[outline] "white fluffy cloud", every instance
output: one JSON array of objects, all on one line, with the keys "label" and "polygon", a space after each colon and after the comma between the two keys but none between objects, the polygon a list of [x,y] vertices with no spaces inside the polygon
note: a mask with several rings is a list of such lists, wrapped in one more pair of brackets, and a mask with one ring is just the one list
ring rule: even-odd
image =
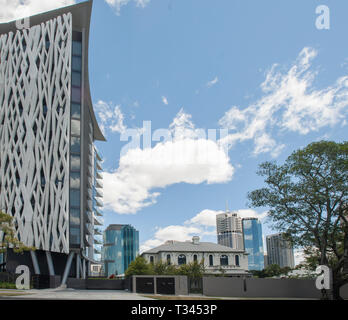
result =
[{"label": "white fluffy cloud", "polygon": [[107,4],[108,4],[113,8],[114,8],[117,15],[120,15],[120,12],[122,7],[127,5],[132,2],[134,2],[138,8],[139,7],[144,8],[149,4],[150,0],[105,0]]},{"label": "white fluffy cloud", "polygon": [[201,232],[200,228],[190,226],[173,225],[163,228],[159,228],[156,232],[153,239],[148,240],[140,246],[140,252],[143,252],[160,245],[165,243],[168,240],[184,241],[191,240],[193,236],[199,235]]},{"label": "white fluffy cloud", "polygon": [[106,134],[107,130],[114,132],[122,133],[126,130],[126,126],[124,124],[124,115],[122,112],[120,105],[113,106],[111,103],[107,103],[101,100],[99,100],[95,105],[94,103],[94,108],[100,120],[100,127],[104,135]]},{"label": "white fluffy cloud", "polygon": [[229,182],[234,174],[234,169],[230,162],[229,157],[216,141],[202,138],[190,119],[190,115],[181,110],[173,121],[168,132],[172,133],[173,139],[166,140],[159,142],[152,148],[131,148],[121,156],[118,169],[113,172],[104,172],[104,203],[106,207],[122,214],[135,213],[139,210],[155,203],[157,197],[161,194],[153,189],[164,188],[170,185],[181,183],[196,184],[208,183],[208,184]]},{"label": "white fluffy cloud", "polygon": [[206,86],[209,88],[217,84],[219,80],[218,77],[215,77],[215,78],[207,83]]},{"label": "white fluffy cloud", "polygon": [[55,9],[69,5],[75,4],[75,0],[24,0],[26,1],[20,0],[0,0],[0,23],[15,20],[26,17],[36,14]]},{"label": "white fluffy cloud", "polygon": [[224,141],[230,145],[252,139],[255,145],[254,154],[266,153],[270,152],[273,157],[277,157],[284,147],[281,143],[277,142],[272,134],[272,128],[277,127],[282,132],[294,132],[304,135],[327,126],[333,126],[344,122],[347,113],[348,99],[348,76],[338,78],[334,84],[318,91],[312,86],[317,75],[316,71],[311,70],[311,62],[317,55],[317,51],[306,47],[300,53],[297,59],[287,72],[281,72],[279,66],[275,64],[267,74],[265,80],[261,85],[264,96],[253,104],[244,109],[234,106],[220,119],[220,125],[233,131]]}]

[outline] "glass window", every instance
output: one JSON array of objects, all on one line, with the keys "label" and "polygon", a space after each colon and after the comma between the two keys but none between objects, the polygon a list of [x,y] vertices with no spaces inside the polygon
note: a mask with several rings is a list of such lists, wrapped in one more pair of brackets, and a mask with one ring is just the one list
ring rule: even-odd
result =
[{"label": "glass window", "polygon": [[79,72],[73,71],[72,74],[72,85],[74,86],[81,87],[81,73]]},{"label": "glass window", "polygon": [[75,155],[71,155],[71,170],[74,171],[80,171],[81,161],[81,160],[80,156]]},{"label": "glass window", "polygon": [[71,122],[71,135],[78,135],[79,137],[80,133],[80,120],[78,120],[72,119]]},{"label": "glass window", "polygon": [[186,264],[186,256],[182,254],[178,256],[178,265],[181,265]]},{"label": "glass window", "polygon": [[70,206],[73,207],[79,207],[80,205],[80,190],[78,189],[71,189],[70,192]]},{"label": "glass window", "polygon": [[197,262],[198,258],[196,254],[193,256],[194,263],[195,262]]},{"label": "glass window", "polygon": [[72,227],[70,227],[70,243],[76,245],[80,244],[80,228]]},{"label": "glass window", "polygon": [[222,255],[220,258],[220,265],[223,266],[227,266],[228,264],[228,257],[226,255]]},{"label": "glass window", "polygon": [[80,224],[80,209],[78,208],[70,208],[70,226],[79,226]]},{"label": "glass window", "polygon": [[82,61],[81,57],[73,56],[72,59],[72,70],[77,71],[81,71],[82,69]]},{"label": "glass window", "polygon": [[76,103],[72,103],[71,106],[71,117],[73,118],[80,119],[81,117],[81,105]]},{"label": "glass window", "polygon": [[213,264],[213,255],[209,255],[209,266],[213,266],[214,262]]},{"label": "glass window", "polygon": [[80,138],[78,137],[71,137],[71,152],[74,153],[80,153],[81,148],[80,143]]},{"label": "glass window", "polygon": [[150,263],[153,264],[154,262],[154,257],[152,256],[150,256]]},{"label": "glass window", "polygon": [[238,266],[239,266],[239,255],[236,255],[235,258],[235,265]]},{"label": "glass window", "polygon": [[76,189],[80,189],[80,173],[78,172],[71,172],[70,175],[70,188]]},{"label": "glass window", "polygon": [[81,90],[80,88],[72,87],[72,102],[79,103],[81,103]]},{"label": "glass window", "polygon": [[167,264],[170,265],[171,263],[171,257],[168,253],[167,258]]},{"label": "glass window", "polygon": [[81,56],[82,52],[82,43],[78,41],[73,41],[73,55],[76,55]]}]

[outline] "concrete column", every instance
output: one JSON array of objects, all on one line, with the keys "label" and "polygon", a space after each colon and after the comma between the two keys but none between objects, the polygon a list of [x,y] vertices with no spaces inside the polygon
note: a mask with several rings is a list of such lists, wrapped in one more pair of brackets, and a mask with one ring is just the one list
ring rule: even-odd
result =
[{"label": "concrete column", "polygon": [[70,271],[73,258],[75,253],[74,252],[70,252],[66,265],[64,272],[62,281],[61,286],[67,285],[66,284],[66,282]]},{"label": "concrete column", "polygon": [[48,263],[49,272],[50,276],[54,276],[55,274],[54,267],[52,259],[51,252],[47,251],[44,253],[46,253],[47,265]]},{"label": "concrete column", "polygon": [[33,265],[34,267],[35,274],[40,275],[40,270],[39,265],[37,259],[36,252],[34,251],[30,251],[31,256]]}]

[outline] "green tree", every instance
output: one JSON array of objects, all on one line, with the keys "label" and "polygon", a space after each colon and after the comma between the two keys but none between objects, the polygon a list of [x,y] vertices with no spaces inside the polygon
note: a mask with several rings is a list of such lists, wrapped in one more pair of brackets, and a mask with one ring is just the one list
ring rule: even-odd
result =
[{"label": "green tree", "polygon": [[12,249],[16,253],[22,253],[25,251],[30,251],[35,250],[35,247],[31,247],[25,246],[22,242],[18,240],[13,222],[13,217],[5,213],[0,212],[0,253],[5,253],[5,261],[7,261],[7,253],[8,249]]},{"label": "green tree", "polygon": [[135,259],[135,260],[131,262],[128,268],[125,273],[125,274],[127,277],[135,275],[149,275],[154,274],[153,266],[146,261],[143,257],[139,256]]},{"label": "green tree", "polygon": [[258,207],[269,207],[269,217],[273,223],[275,229],[285,233],[287,237],[295,246],[305,248],[314,248],[316,254],[315,265],[326,265],[332,268],[333,274],[333,299],[340,299],[339,292],[340,287],[348,282],[344,267],[348,257],[348,216],[347,212],[348,184],[348,142],[339,143],[323,141],[313,143],[302,149],[295,151],[288,157],[283,165],[278,165],[274,162],[265,162],[260,165],[258,175],[265,177],[266,187],[251,192],[247,195],[251,202],[249,206]]}]

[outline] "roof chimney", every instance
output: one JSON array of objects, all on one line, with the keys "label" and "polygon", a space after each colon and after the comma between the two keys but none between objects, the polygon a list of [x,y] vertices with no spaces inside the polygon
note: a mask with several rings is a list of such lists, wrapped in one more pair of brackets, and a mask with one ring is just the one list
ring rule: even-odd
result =
[{"label": "roof chimney", "polygon": [[192,239],[192,243],[195,244],[199,244],[200,238],[199,236],[194,236]]}]

